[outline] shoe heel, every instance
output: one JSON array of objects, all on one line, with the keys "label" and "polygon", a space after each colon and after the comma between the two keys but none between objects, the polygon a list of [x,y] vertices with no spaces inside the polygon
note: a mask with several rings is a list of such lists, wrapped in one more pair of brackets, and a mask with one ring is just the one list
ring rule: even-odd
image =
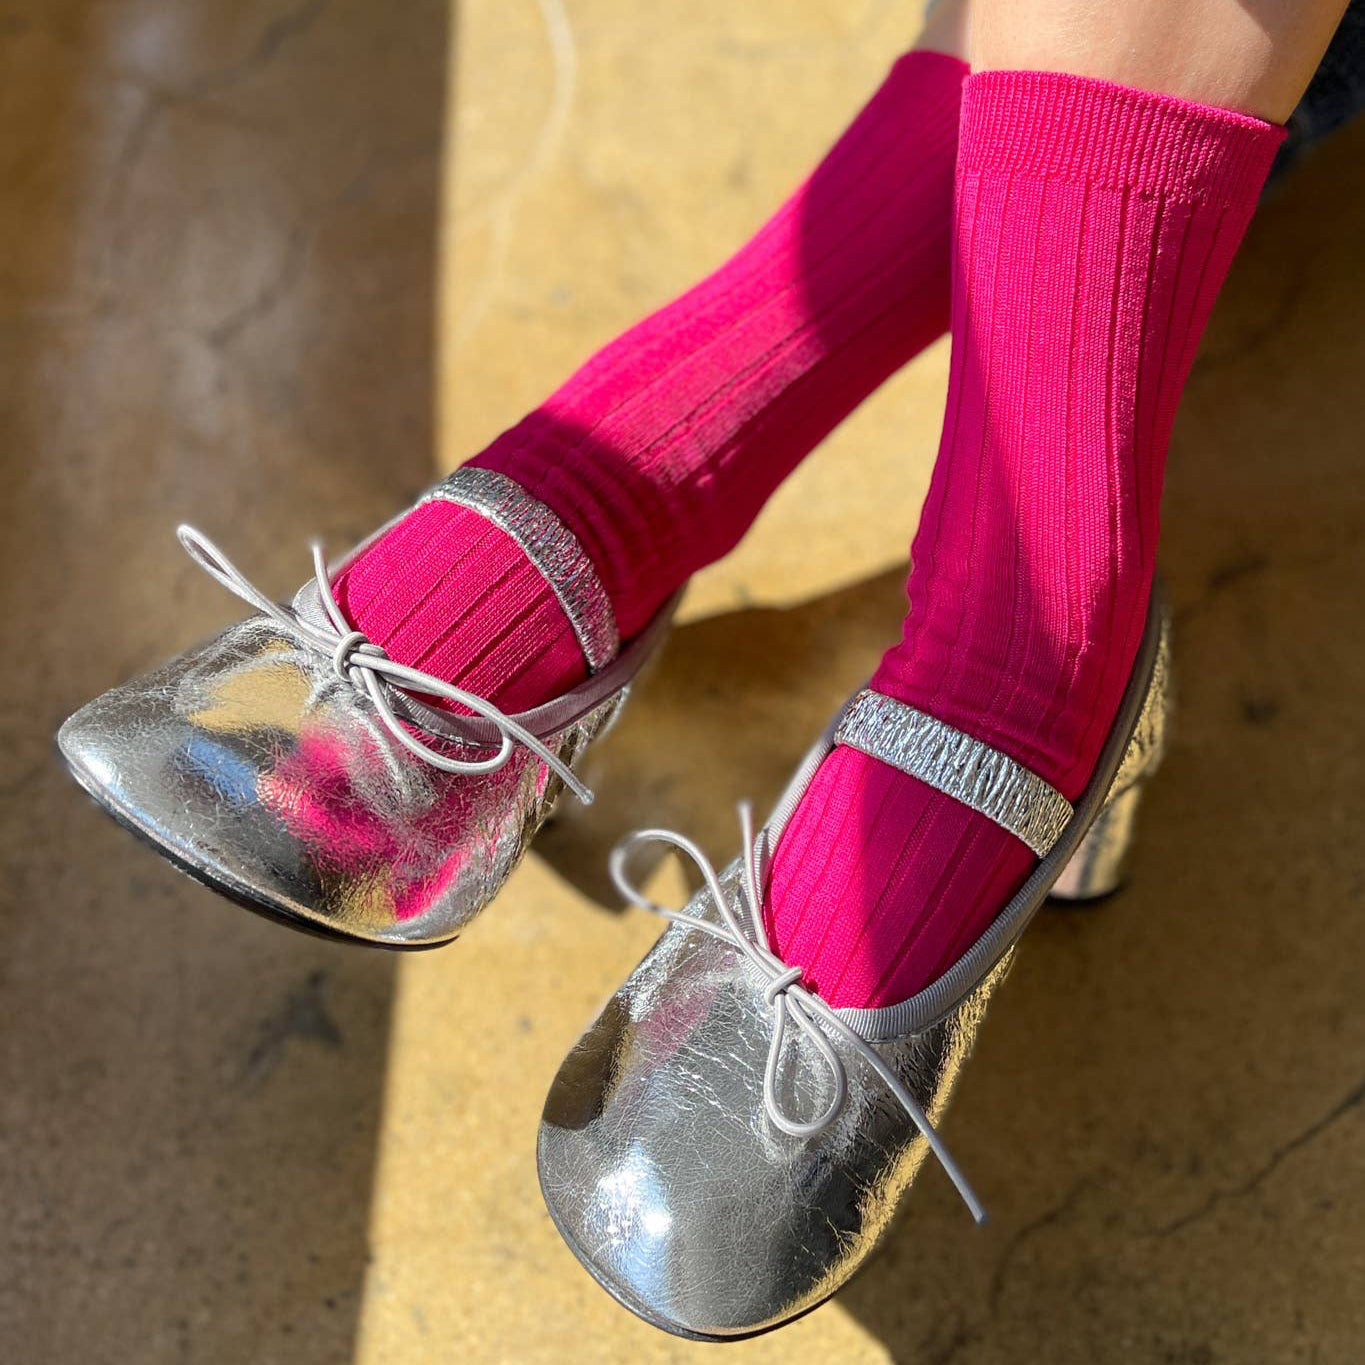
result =
[{"label": "shoe heel", "polygon": [[1107,896],[1119,889],[1125,879],[1127,859],[1135,831],[1137,810],[1141,800],[1142,783],[1134,783],[1109,803],[1094,822],[1051,890],[1051,896],[1056,899],[1075,902],[1094,900]]},{"label": "shoe heel", "polygon": [[1125,879],[1127,860],[1135,832],[1137,812],[1144,785],[1159,769],[1164,755],[1171,708],[1170,623],[1165,613],[1146,698],[1120,767],[1112,783],[1108,800],[1051,889],[1050,896],[1058,901],[1081,902],[1097,900],[1118,891]]}]

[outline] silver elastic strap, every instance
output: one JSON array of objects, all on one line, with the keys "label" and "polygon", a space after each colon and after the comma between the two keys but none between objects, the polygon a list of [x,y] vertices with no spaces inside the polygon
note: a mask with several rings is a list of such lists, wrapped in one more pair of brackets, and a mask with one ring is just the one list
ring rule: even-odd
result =
[{"label": "silver elastic strap", "polygon": [[512,479],[493,470],[466,466],[454,471],[426,494],[422,501],[445,500],[476,511],[511,536],[550,585],[572,625],[591,672],[596,672],[618,655],[620,637],[612,606],[597,572],[577,538],[550,508],[530,495]]},{"label": "silver elastic strap", "polygon": [[981,813],[1021,840],[1040,858],[1045,856],[1073,816],[1073,807],[1063,795],[1042,778],[999,751],[921,711],[866,688],[849,703],[837,727],[833,743],[849,746],[891,765]]}]

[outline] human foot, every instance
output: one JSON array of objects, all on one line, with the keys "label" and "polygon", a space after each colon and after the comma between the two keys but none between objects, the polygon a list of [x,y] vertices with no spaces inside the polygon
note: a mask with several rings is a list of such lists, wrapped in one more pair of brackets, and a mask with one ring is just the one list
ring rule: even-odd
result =
[{"label": "human foot", "polygon": [[259,612],[148,675],[101,696],[68,719],[58,738],[72,773],[98,802],[180,868],[242,903],[296,927],[390,947],[432,946],[451,940],[500,888],[565,786],[591,799],[575,768],[586,746],[604,729],[667,623],[667,608],[618,653],[609,604],[580,547],[549,510],[500,476],[462,470],[434,489],[429,499],[468,508],[482,527],[534,527],[525,561],[575,622],[575,647],[595,657],[592,677],[542,704],[510,715],[492,701],[392,659],[357,630],[336,599],[336,582],[318,554],[315,577],[284,607],[260,593],[202,535],[181,527],[181,540],[199,564]]},{"label": "human foot", "polygon": [[[1283,130],[1249,117],[1077,77],[992,71],[966,82],[958,168],[952,363],[944,435],[915,542],[904,638],[882,660],[871,687],[999,750],[1073,800],[1089,781],[1137,651],[1153,582],[1161,484],[1174,411],[1208,314],[1252,211]],[[880,1007],[915,994],[951,967],[1031,873],[1039,852],[968,805],[852,747],[841,746],[824,763],[776,849],[769,898],[773,945],[835,1007]]]},{"label": "human foot", "polygon": [[[746,822],[743,857],[719,874],[688,839],[655,829],[631,836],[613,858],[613,872],[627,900],[675,920],[566,1058],[547,1097],[537,1145],[541,1188],[556,1228],[597,1282],[634,1313],[666,1331],[696,1339],[733,1339],[778,1327],[827,1299],[867,1261],[930,1152],[978,1218],[983,1207],[936,1131],[993,995],[1013,959],[1013,946],[1048,893],[1116,808],[1149,777],[1160,757],[1167,666],[1161,612],[1152,610],[1124,696],[1089,783],[1073,805],[998,751],[935,724],[929,729],[902,704],[868,691],[855,698],[804,765],[767,826],[754,837]],[[954,800],[974,802],[1039,847],[1038,867],[955,969],[921,994],[884,1009],[834,1010],[764,936],[762,899],[767,863],[810,776],[835,743],[860,744],[886,766],[941,779]],[[696,862],[705,886],[681,912],[665,910],[645,898],[630,881],[629,857],[636,844],[668,842]],[[928,760],[950,748],[964,761],[945,768]]]}]

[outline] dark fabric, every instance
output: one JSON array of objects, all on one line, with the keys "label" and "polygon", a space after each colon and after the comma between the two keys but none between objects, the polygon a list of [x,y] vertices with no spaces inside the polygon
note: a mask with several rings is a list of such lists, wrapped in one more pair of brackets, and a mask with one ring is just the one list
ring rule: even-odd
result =
[{"label": "dark fabric", "polygon": [[1365,0],[1352,1],[1308,89],[1287,124],[1288,137],[1280,151],[1271,175],[1272,181],[1297,160],[1308,147],[1325,138],[1355,118],[1365,107]]}]

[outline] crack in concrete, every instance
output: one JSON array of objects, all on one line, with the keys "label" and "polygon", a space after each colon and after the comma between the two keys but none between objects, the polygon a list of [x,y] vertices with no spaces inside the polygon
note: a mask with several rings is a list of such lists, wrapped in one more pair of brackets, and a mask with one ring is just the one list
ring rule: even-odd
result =
[{"label": "crack in concrete", "polygon": [[134,121],[114,160],[104,213],[117,221],[121,216],[128,183],[158,123],[170,111],[190,112],[239,125],[241,120],[200,108],[198,103],[205,97],[237,86],[271,62],[288,42],[310,30],[333,0],[305,0],[293,10],[266,25],[251,50],[235,63],[207,72],[180,86],[159,84],[141,72],[118,67],[105,68],[110,79],[140,90],[147,102]]},{"label": "crack in concrete", "polygon": [[992,1317],[997,1313],[1011,1267],[1020,1249],[1037,1235],[1068,1217],[1077,1205],[1082,1195],[1088,1191],[1094,1183],[1094,1177],[1087,1175],[1075,1183],[1062,1199],[1032,1220],[1018,1229],[1004,1246],[992,1277],[987,1299]]},{"label": "crack in concrete", "polygon": [[333,1051],[341,1050],[344,1040],[340,1028],[329,1013],[324,996],[327,983],[327,973],[316,969],[308,975],[301,987],[290,991],[280,1008],[261,1023],[257,1040],[249,1050],[243,1064],[243,1079],[249,1082],[260,1082],[274,1069],[288,1043],[295,1039],[311,1042]]},{"label": "crack in concrete", "polygon": [[249,326],[269,314],[286,298],[302,277],[316,239],[334,213],[364,198],[379,171],[387,173],[437,152],[440,146],[428,139],[397,151],[375,150],[349,182],[317,207],[311,224],[294,226],[288,233],[279,264],[271,277],[254,296],[201,336],[213,350],[221,350],[229,345]]},{"label": "crack in concrete", "polygon": [[220,350],[226,347],[248,326],[266,316],[289,295],[302,276],[316,236],[321,226],[320,222],[309,227],[297,226],[288,231],[278,267],[253,298],[249,299],[220,322],[202,334],[211,349]]},{"label": "crack in concrete", "polygon": [[1330,1110],[1272,1151],[1271,1155],[1245,1180],[1234,1186],[1211,1191],[1201,1205],[1147,1234],[1156,1237],[1167,1237],[1205,1218],[1224,1202],[1249,1196],[1293,1154],[1319,1137],[1365,1101],[1365,1081],[1362,1081]]},{"label": "crack in concrete", "polygon": [[186,93],[192,97],[233,86],[252,75],[258,68],[269,64],[289,41],[308,32],[331,4],[333,0],[304,0],[296,8],[267,24],[251,51],[237,62],[199,77],[186,88]]},{"label": "crack in concrete", "polygon": [[1272,560],[1268,554],[1258,550],[1251,550],[1236,559],[1214,569],[1207,577],[1203,591],[1175,611],[1173,620],[1182,626],[1211,608],[1222,595],[1260,577],[1273,568],[1277,571],[1282,582],[1287,573],[1300,573],[1328,566],[1344,555],[1352,554],[1365,545],[1365,526],[1352,529],[1318,553]]}]

